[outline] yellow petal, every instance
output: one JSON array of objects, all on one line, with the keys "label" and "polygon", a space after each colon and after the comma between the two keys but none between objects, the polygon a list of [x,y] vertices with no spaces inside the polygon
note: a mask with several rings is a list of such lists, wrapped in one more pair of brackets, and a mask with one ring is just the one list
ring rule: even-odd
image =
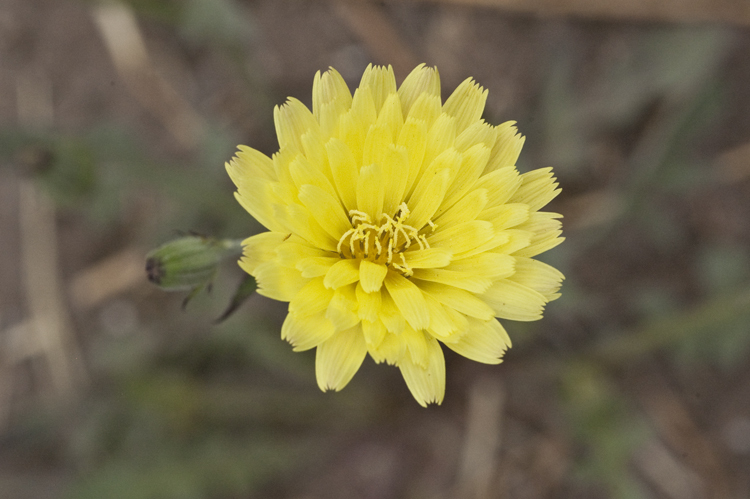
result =
[{"label": "yellow petal", "polygon": [[359,318],[366,321],[375,322],[379,320],[382,300],[382,295],[379,289],[375,292],[367,292],[363,289],[361,281],[356,288],[356,298],[359,306],[358,311]]},{"label": "yellow petal", "polygon": [[534,237],[528,246],[515,252],[514,255],[516,256],[533,257],[549,250],[557,246],[563,242],[566,238],[560,237],[561,231],[556,231],[553,233],[548,233]]},{"label": "yellow petal", "polygon": [[473,249],[491,239],[494,234],[494,229],[490,222],[478,220],[474,220],[447,227],[439,227],[438,230],[427,238],[432,247],[439,247],[447,249],[453,252],[454,257],[459,257],[460,254]]},{"label": "yellow petal", "polygon": [[303,277],[310,278],[325,276],[333,265],[339,262],[340,260],[339,256],[333,257],[324,257],[318,256],[316,257],[308,257],[300,259],[296,263],[295,268],[300,271]]},{"label": "yellow petal", "polygon": [[526,138],[516,132],[515,121],[509,121],[497,126],[497,138],[484,173],[489,173],[499,168],[510,166],[515,166]]},{"label": "yellow petal", "polygon": [[380,216],[383,212],[383,208],[386,180],[382,172],[382,168],[380,164],[372,164],[361,168],[357,186],[357,204],[359,210],[369,215],[373,221],[379,220]]},{"label": "yellow petal", "polygon": [[393,144],[394,140],[387,125],[379,124],[375,124],[369,128],[365,139],[362,162],[363,165],[379,164],[383,165],[383,159],[389,146]]},{"label": "yellow petal", "polygon": [[260,176],[268,180],[276,181],[277,177],[275,171],[272,160],[264,154],[252,148],[242,145],[238,146],[239,151],[229,164],[228,171],[232,179],[241,176]]},{"label": "yellow petal", "polygon": [[293,350],[298,352],[308,350],[317,346],[331,337],[335,332],[332,324],[321,312],[310,316],[300,317],[293,313],[289,313],[286,318],[282,326],[281,335],[282,339],[287,341],[294,347]]},{"label": "yellow petal", "polygon": [[534,234],[543,234],[560,229],[562,223],[558,220],[563,216],[560,214],[549,212],[534,212],[529,214],[529,219],[515,228],[530,231]]},{"label": "yellow petal", "polygon": [[435,96],[440,97],[440,80],[437,68],[426,67],[424,63],[417,66],[404,80],[398,90],[398,94],[401,102],[403,115],[407,116],[412,106],[419,97],[424,93]]},{"label": "yellow petal", "polygon": [[288,235],[283,233],[275,232],[265,232],[249,237],[242,242],[243,250],[242,262],[241,266],[251,275],[257,266],[274,258],[276,254],[276,250]]},{"label": "yellow petal", "polygon": [[400,338],[405,342],[408,354],[411,361],[415,364],[423,368],[427,368],[430,361],[428,347],[428,338],[423,331],[416,331],[407,325]]},{"label": "yellow petal", "polygon": [[405,147],[390,144],[382,160],[383,168],[383,174],[386,178],[384,190],[383,212],[393,216],[396,212],[398,207],[403,201],[409,173],[409,168],[407,150]]},{"label": "yellow petal", "polygon": [[390,94],[397,92],[395,76],[393,69],[390,65],[387,68],[383,66],[373,66],[371,63],[364,71],[360,84],[360,88],[367,87],[371,89],[376,111],[379,112],[385,101]]},{"label": "yellow petal", "polygon": [[561,192],[555,179],[551,168],[543,168],[524,173],[521,177],[521,185],[510,199],[510,202],[523,203],[528,204],[531,211],[537,211],[548,203]]},{"label": "yellow petal", "polygon": [[478,120],[471,124],[457,136],[455,144],[457,150],[464,152],[480,144],[488,148],[488,153],[493,147],[496,141],[497,135],[497,128],[487,123],[482,120]]},{"label": "yellow petal", "polygon": [[508,243],[509,235],[504,231],[497,232],[496,230],[493,236],[489,237],[485,242],[480,244],[457,255],[456,258],[469,258],[478,255],[482,253],[491,251],[497,253],[503,253],[500,251],[496,251],[496,248]]},{"label": "yellow petal", "polygon": [[308,184],[313,185],[327,192],[330,196],[337,197],[336,191],[325,174],[316,166],[314,166],[304,155],[298,155],[289,165],[289,171],[295,185],[299,189],[304,185]]},{"label": "yellow petal", "polygon": [[461,355],[477,362],[488,364],[498,364],[502,362],[502,358],[506,350],[511,346],[510,339],[501,324],[495,318],[488,321],[481,321],[474,319],[470,319],[470,330],[456,342],[446,343],[446,346]]},{"label": "yellow petal", "polygon": [[372,124],[374,124],[377,118],[377,113],[378,107],[375,102],[373,91],[369,86],[360,86],[355,91],[353,98],[350,114],[357,124],[360,127],[366,132]]},{"label": "yellow petal", "polygon": [[316,73],[313,84],[313,114],[320,124],[321,131],[327,137],[333,136],[338,132],[339,117],[351,107],[352,97],[347,85],[345,81],[337,71],[331,68],[321,75],[320,70]]},{"label": "yellow petal", "polygon": [[547,300],[542,294],[527,287],[507,279],[503,279],[496,282],[485,292],[481,296],[494,311],[496,316],[505,319],[521,321],[534,321],[542,318],[542,313]]},{"label": "yellow petal", "polygon": [[357,180],[359,173],[359,168],[352,152],[345,142],[337,138],[331,138],[326,144],[326,148],[328,155],[331,170],[336,189],[348,213],[349,211],[357,208],[356,194]]},{"label": "yellow petal", "polygon": [[487,303],[470,292],[450,286],[431,282],[419,282],[419,288],[446,306],[454,309],[463,314],[483,320],[488,320],[494,317],[494,311]]},{"label": "yellow petal", "polygon": [[441,404],[444,398],[445,386],[445,363],[443,353],[437,341],[433,338],[427,339],[427,346],[429,362],[428,367],[424,368],[413,362],[409,356],[405,356],[399,364],[399,368],[410,391],[419,404],[425,407],[431,403]]},{"label": "yellow petal", "polygon": [[475,274],[483,276],[493,280],[508,277],[514,274],[516,258],[503,254],[493,253],[483,253],[466,258],[453,260],[450,265],[445,268],[448,270],[463,272],[471,275]]},{"label": "yellow petal", "polygon": [[456,135],[456,119],[444,113],[438,117],[430,128],[427,135],[425,151],[421,171],[424,172],[431,164],[433,160],[446,150],[454,146]]},{"label": "yellow petal", "polygon": [[[451,326],[455,330],[450,335],[439,338],[441,342],[446,344],[456,342],[468,332],[470,328],[469,321],[470,318],[462,313],[450,307],[443,305],[444,312]],[[428,332],[432,333],[432,329]]]},{"label": "yellow petal", "polygon": [[391,333],[398,335],[404,330],[406,323],[404,315],[400,312],[393,299],[386,289],[381,289],[381,305],[380,318],[387,329]]},{"label": "yellow petal", "polygon": [[443,211],[453,205],[462,198],[468,191],[473,189],[477,180],[484,169],[489,155],[490,150],[485,144],[478,144],[463,153],[461,165],[459,169],[460,174],[455,175],[442,203],[441,210]]},{"label": "yellow petal", "polygon": [[314,185],[307,184],[301,186],[299,192],[299,199],[309,210],[313,217],[326,232],[333,238],[337,240],[352,227],[351,223],[344,211],[342,206],[338,199],[333,197],[329,192]]},{"label": "yellow petal", "polygon": [[277,261],[282,265],[289,267],[296,267],[301,260],[312,257],[320,257],[331,256],[331,253],[311,245],[299,237],[287,234],[283,244],[279,245],[276,250]]},{"label": "yellow petal", "polygon": [[519,251],[528,247],[531,241],[533,233],[527,230],[509,229],[502,232],[507,238],[506,242],[492,249],[492,252],[502,253],[517,256]]},{"label": "yellow petal", "polygon": [[416,330],[426,329],[429,325],[429,317],[421,290],[412,282],[404,277],[399,272],[389,272],[384,281],[387,290],[399,310],[409,325]]},{"label": "yellow petal", "polygon": [[411,119],[424,122],[427,130],[430,129],[442,112],[442,103],[440,95],[435,95],[426,93],[422,93],[417,99],[411,107],[408,114],[404,114],[406,121]]},{"label": "yellow petal", "polygon": [[275,217],[275,206],[282,202],[274,192],[274,182],[259,177],[255,179],[244,179],[235,194],[235,197],[243,208],[260,223],[271,231],[284,231],[284,226]]},{"label": "yellow petal", "polygon": [[376,126],[382,125],[388,130],[390,131],[391,142],[394,142],[399,135],[402,125],[403,127],[404,119],[402,113],[400,100],[397,93],[390,93],[387,97],[383,105],[378,114],[378,117],[376,121]]},{"label": "yellow petal", "polygon": [[[281,266],[272,260],[259,265],[254,269],[253,274],[257,282],[258,286],[257,290],[258,294],[280,301],[291,301],[297,294],[307,283],[309,279],[303,278],[298,270],[291,268]],[[243,267],[243,262],[240,260],[240,266]],[[248,271],[244,267],[243,270]]]},{"label": "yellow petal", "polygon": [[414,227],[418,230],[425,226],[435,213],[442,202],[447,191],[451,173],[448,168],[444,168],[431,176],[430,181],[423,189],[417,189],[411,198],[410,203],[413,208],[406,223]]},{"label": "yellow petal", "polygon": [[517,226],[516,229],[528,231],[532,233],[529,243],[527,246],[514,252],[515,256],[531,257],[535,256],[556,246],[562,242],[564,238],[559,237],[562,232],[561,227],[561,223],[558,219],[563,216],[555,213],[543,212],[535,212],[530,214],[529,220]]},{"label": "yellow petal", "polygon": [[479,218],[492,222],[496,231],[499,231],[514,227],[528,220],[530,214],[528,205],[521,203],[507,203],[486,210],[479,215]]},{"label": "yellow petal", "polygon": [[515,272],[509,279],[517,283],[532,289],[542,294],[549,301],[558,297],[557,291],[559,290],[564,277],[562,273],[553,267],[545,263],[530,258],[520,257],[516,257]]},{"label": "yellow petal", "polygon": [[333,265],[326,274],[324,282],[325,287],[331,289],[337,289],[342,286],[356,282],[359,280],[360,270],[360,261],[355,259],[342,259]]},{"label": "yellow petal", "polygon": [[387,267],[382,264],[377,264],[366,260],[362,260],[359,269],[360,274],[359,277],[363,290],[368,293],[372,293],[380,290],[384,279],[388,271]]},{"label": "yellow petal", "polygon": [[326,309],[330,300],[332,299],[334,292],[323,285],[323,278],[319,277],[310,280],[296,293],[290,301],[289,307],[289,311],[295,314],[299,317],[307,317],[321,312]]},{"label": "yellow petal", "polygon": [[274,186],[274,191],[278,197],[284,200],[286,204],[297,202],[297,188],[290,172],[290,164],[294,161],[301,155],[301,152],[292,148],[283,148],[273,155],[272,160],[278,181],[278,186]]},{"label": "yellow petal", "polygon": [[421,171],[426,147],[427,129],[424,121],[409,117],[402,128],[398,138],[397,145],[406,149],[408,158],[408,174],[406,186],[404,190],[404,194],[411,192],[418,175]]},{"label": "yellow petal", "polygon": [[318,129],[314,129],[307,132],[301,136],[301,142],[303,146],[303,151],[304,155],[313,167],[323,175],[324,175],[327,181],[327,185],[331,186],[332,178],[326,150],[324,136]]},{"label": "yellow petal", "polygon": [[340,331],[348,329],[358,324],[360,320],[357,312],[358,304],[355,292],[355,285],[349,285],[337,289],[334,294],[327,307],[326,316],[332,323],[336,331]]},{"label": "yellow petal", "polygon": [[341,102],[341,108],[348,108],[351,104],[352,96],[345,81],[338,71],[330,67],[326,72],[322,73],[319,71],[315,74],[313,85],[313,113],[316,119],[320,119],[320,105],[332,102]]},{"label": "yellow petal", "polygon": [[425,300],[430,318],[430,324],[428,331],[432,334],[442,339],[450,336],[456,330],[455,325],[448,315],[444,306],[429,294],[425,294]]},{"label": "yellow petal", "polygon": [[349,107],[343,110],[340,109],[334,101],[329,103],[325,103],[320,106],[320,116],[319,120],[321,133],[324,138],[329,138],[333,136],[338,136],[341,116],[348,111]]},{"label": "yellow petal", "polygon": [[360,327],[356,326],[348,330],[336,333],[330,338],[318,346],[316,353],[316,376],[319,387],[322,391],[333,390],[338,391],[345,387],[360,367],[367,353],[367,347]]},{"label": "yellow petal", "polygon": [[455,90],[448,98],[443,106],[443,112],[449,115],[456,117],[457,121],[456,127],[459,132],[464,130],[471,124],[480,119],[483,112],[487,97],[488,91],[476,84],[472,78],[466,78]]},{"label": "yellow petal", "polygon": [[471,191],[452,206],[441,213],[440,208],[434,221],[439,226],[443,226],[447,227],[462,222],[474,220],[482,211],[487,203],[488,196],[487,189],[482,188]]},{"label": "yellow petal", "polygon": [[355,109],[353,107],[349,112],[341,116],[339,127],[339,137],[351,152],[358,169],[362,166],[362,161],[364,144],[366,133],[369,128],[370,124],[362,125],[359,118],[355,113]]},{"label": "yellow petal", "polygon": [[368,350],[371,356],[376,363],[386,362],[390,365],[398,365],[406,355],[406,343],[401,339],[401,335],[390,332],[386,332],[379,344],[368,345]]},{"label": "yellow petal", "polygon": [[338,241],[325,231],[314,218],[306,207],[296,204],[292,204],[285,206],[275,205],[275,211],[276,219],[289,231],[305,240],[314,246],[329,251],[335,252],[337,247]]},{"label": "yellow petal", "polygon": [[289,148],[300,152],[304,150],[301,141],[301,136],[309,130],[314,129],[319,129],[319,126],[313,115],[305,105],[295,98],[289,98],[285,104],[281,106],[276,106],[274,110],[274,119],[280,148]]},{"label": "yellow petal", "polygon": [[450,263],[452,254],[449,250],[442,248],[431,248],[427,249],[419,249],[408,251],[403,253],[407,262],[408,266],[414,269],[421,268],[437,268],[444,267]]},{"label": "yellow petal", "polygon": [[371,321],[363,320],[362,323],[362,329],[365,340],[368,347],[368,350],[372,348],[377,348],[383,341],[387,332],[386,328],[380,320]]},{"label": "yellow petal", "polygon": [[475,293],[481,293],[488,289],[492,283],[492,279],[479,273],[469,272],[460,272],[443,269],[427,268],[429,269],[415,269],[413,273],[413,278],[416,279],[444,284]]},{"label": "yellow petal", "polygon": [[448,179],[452,178],[456,171],[458,172],[461,162],[461,156],[454,148],[449,148],[438,155],[420,175],[416,181],[408,202],[411,206],[415,206],[419,202],[425,197],[431,194],[430,189],[434,185],[434,177],[439,174],[443,170],[447,170]]},{"label": "yellow petal", "polygon": [[488,193],[488,201],[486,207],[489,208],[500,205],[508,201],[521,184],[521,180],[520,176],[514,167],[503,167],[479,178],[473,189],[486,188]]}]

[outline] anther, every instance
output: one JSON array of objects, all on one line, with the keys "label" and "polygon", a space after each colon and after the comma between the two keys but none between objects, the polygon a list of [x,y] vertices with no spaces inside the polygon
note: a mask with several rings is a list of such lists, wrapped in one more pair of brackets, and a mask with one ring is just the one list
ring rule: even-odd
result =
[{"label": "anther", "polygon": [[[338,243],[337,250],[341,258],[359,258],[389,265],[398,270],[408,277],[413,276],[413,271],[406,261],[403,251],[407,249],[415,242],[421,249],[430,248],[426,236],[420,233],[421,228],[416,228],[405,223],[410,215],[410,211],[406,203],[401,203],[393,216],[387,213],[381,213],[374,224],[369,214],[358,210],[350,210],[348,215],[353,227],[343,234]],[[434,232],[436,226],[431,220],[427,222]],[[350,254],[346,255],[344,249],[348,246]],[[395,260],[401,260],[398,264]]]}]

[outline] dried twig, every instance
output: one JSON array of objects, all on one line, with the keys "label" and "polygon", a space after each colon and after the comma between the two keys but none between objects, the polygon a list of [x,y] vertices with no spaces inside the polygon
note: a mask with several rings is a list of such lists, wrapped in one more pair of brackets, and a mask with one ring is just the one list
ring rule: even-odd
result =
[{"label": "dried twig", "polygon": [[466,429],[457,478],[457,497],[468,499],[480,499],[491,497],[492,487],[498,468],[498,451],[501,441],[501,431],[505,391],[503,387],[497,380],[489,379],[481,379],[472,386],[469,395]]}]

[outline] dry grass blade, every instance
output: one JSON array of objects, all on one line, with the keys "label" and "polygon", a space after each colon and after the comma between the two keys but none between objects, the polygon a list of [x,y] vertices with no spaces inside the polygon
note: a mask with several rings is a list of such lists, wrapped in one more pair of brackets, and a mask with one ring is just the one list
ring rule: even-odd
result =
[{"label": "dry grass blade", "polygon": [[29,322],[30,326],[23,340],[28,350],[25,355],[15,359],[17,363],[25,357],[42,355],[49,367],[51,381],[58,393],[67,394],[73,391],[84,376],[84,370],[79,352],[72,333],[71,322],[62,294],[57,261],[56,231],[53,206],[35,184],[27,181],[20,184],[19,209],[21,223],[22,267],[25,292],[31,318]]},{"label": "dry grass blade", "polygon": [[186,149],[192,149],[198,144],[202,134],[202,120],[198,114],[153,67],[146,46],[131,8],[121,2],[108,2],[97,6],[92,11],[95,22],[104,40],[109,53],[117,71],[134,97],[168,129],[178,143]]},{"label": "dry grass blade", "polygon": [[137,285],[145,282],[143,271],[143,256],[146,252],[140,249],[131,247],[123,250],[100,261],[83,270],[74,277],[69,286],[69,290],[73,304],[82,309],[89,309],[104,302],[108,299]]}]

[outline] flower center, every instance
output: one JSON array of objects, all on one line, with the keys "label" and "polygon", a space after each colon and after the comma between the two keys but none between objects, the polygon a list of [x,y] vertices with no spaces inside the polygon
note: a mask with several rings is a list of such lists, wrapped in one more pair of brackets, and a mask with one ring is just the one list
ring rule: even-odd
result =
[{"label": "flower center", "polygon": [[[349,210],[349,217],[353,227],[343,234],[338,243],[337,250],[342,258],[357,258],[391,266],[406,276],[411,276],[413,272],[402,252],[409,248],[414,243],[418,245],[420,249],[426,249],[430,247],[424,234],[420,234],[420,229],[403,223],[411,215],[406,203],[402,203],[393,218],[384,212],[379,218],[380,225],[376,225],[367,213],[356,210]],[[427,222],[434,231],[436,226],[431,220]]]}]

